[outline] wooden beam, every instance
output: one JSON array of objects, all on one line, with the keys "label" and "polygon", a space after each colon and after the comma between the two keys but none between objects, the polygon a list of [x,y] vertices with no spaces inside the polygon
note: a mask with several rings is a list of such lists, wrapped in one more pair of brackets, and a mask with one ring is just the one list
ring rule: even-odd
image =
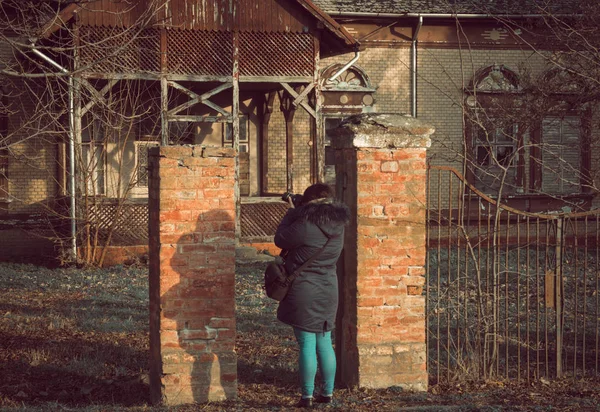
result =
[{"label": "wooden beam", "polygon": [[175,115],[167,117],[167,121],[172,122],[201,122],[224,123],[232,123],[232,118],[230,115],[226,116],[213,116],[191,115]]},{"label": "wooden beam", "polygon": [[83,71],[80,74],[81,78],[90,79],[104,79],[108,80],[112,79],[121,80],[153,80],[158,81],[161,79],[161,75],[159,73],[153,74],[155,73],[102,73]]},{"label": "wooden beam", "polygon": [[320,33],[318,33],[313,37],[314,57],[314,79],[315,117],[314,116],[315,124],[315,140],[313,146],[316,164],[315,166],[316,174],[315,178],[316,182],[324,182],[325,176],[325,131],[323,113],[323,98],[321,88],[322,83],[320,76]]},{"label": "wooden beam", "polygon": [[300,76],[240,76],[240,83],[249,83],[253,82],[268,83],[310,83],[314,80],[310,77]]},{"label": "wooden beam", "polygon": [[169,80],[168,84],[172,87],[178,89],[192,98],[189,102],[184,103],[169,111],[169,115],[174,115],[182,111],[199,103],[203,104],[224,115],[230,115],[227,111],[219,106],[209,101],[208,98],[225,90],[232,87],[231,83],[223,84],[201,95],[200,95],[177,83]]},{"label": "wooden beam", "polygon": [[[240,129],[239,116],[240,92],[239,83],[240,79],[239,64],[239,44],[240,36],[239,29],[235,28],[233,32],[232,41],[233,41],[232,48],[233,51],[232,56],[233,63],[232,72],[233,83],[232,92],[232,119],[233,145],[235,153],[235,159],[234,163],[235,173],[234,193],[235,207],[235,236],[237,245],[241,236],[241,210],[240,181],[239,147]],[[234,15],[235,22],[237,20]]]},{"label": "wooden beam", "polygon": [[[105,102],[104,96],[112,89],[112,88],[120,81],[115,79],[111,79],[105,87],[101,89],[99,93],[98,94],[102,98],[101,102]],[[90,100],[81,110],[81,115],[85,115],[97,102],[97,100]]]},{"label": "wooden beam", "polygon": [[167,65],[167,34],[165,29],[163,26],[160,31],[160,52],[161,50],[160,66],[161,74],[160,78],[161,94],[161,146],[168,146],[169,142],[169,131],[168,108],[168,80],[166,76],[168,70]]},{"label": "wooden beam", "polygon": [[204,82],[211,82],[232,83],[232,76],[218,76],[196,75],[188,75],[172,74],[168,74],[167,78],[172,81],[181,81]]},{"label": "wooden beam", "polygon": [[62,28],[66,28],[68,23],[77,13],[81,7],[79,4],[71,3],[64,8],[45,24],[40,31],[40,38],[47,38],[55,32]]},{"label": "wooden beam", "polygon": [[166,77],[163,76],[160,81],[161,87],[161,146],[168,146],[169,142],[169,132],[168,109],[168,85]]},{"label": "wooden beam", "polygon": [[[295,99],[300,95],[289,85],[290,84],[285,83],[280,83],[289,94]],[[316,118],[316,114],[314,110],[305,102],[303,101],[299,104],[314,118]]]},{"label": "wooden beam", "polygon": [[314,83],[310,83],[312,84],[307,85],[303,91],[297,96],[293,102],[292,102],[294,106],[298,106],[301,102],[305,100],[307,96],[314,87]]},{"label": "wooden beam", "polygon": [[[92,79],[108,79],[131,80],[153,80],[158,81],[162,78],[160,73],[102,73],[86,71],[82,71],[80,74],[81,78]],[[170,81],[181,81],[204,82],[218,82],[223,83],[232,81],[231,76],[213,76],[191,75],[165,74],[166,78]]]},{"label": "wooden beam", "polygon": [[220,113],[225,116],[231,114],[224,109],[208,100],[203,100],[205,101],[200,102],[207,106],[211,108],[217,112]]}]

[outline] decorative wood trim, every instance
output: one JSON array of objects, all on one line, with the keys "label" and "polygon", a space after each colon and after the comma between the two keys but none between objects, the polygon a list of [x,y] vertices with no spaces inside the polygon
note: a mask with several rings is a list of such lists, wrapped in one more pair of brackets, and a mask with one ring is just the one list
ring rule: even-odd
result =
[{"label": "decorative wood trim", "polygon": [[[119,81],[118,79],[111,79],[105,87],[104,87],[95,95],[100,102],[106,104],[104,97]],[[91,99],[81,110],[81,116],[85,115],[93,106],[97,104],[97,100]],[[88,85],[93,88],[92,84]]]},{"label": "decorative wood trim", "polygon": [[[283,87],[296,101],[299,95],[289,84],[285,83],[280,83]],[[307,102],[301,100],[300,105],[314,118],[316,118],[316,114],[314,110],[309,106]],[[294,101],[290,103],[295,106],[294,104],[295,100]]]},{"label": "decorative wood trim", "polygon": [[181,111],[200,103],[205,105],[226,116],[230,114],[223,108],[209,101],[208,98],[209,98],[227,89],[232,87],[232,83],[225,83],[201,95],[200,95],[173,81],[168,81],[168,85],[176,89],[181,91],[193,99],[176,107],[168,112],[169,116],[175,115]]},{"label": "decorative wood trim", "polygon": [[315,86],[314,82],[309,84],[305,87],[305,88],[295,99],[292,103],[295,106],[302,103],[306,98],[307,96],[312,90]]}]

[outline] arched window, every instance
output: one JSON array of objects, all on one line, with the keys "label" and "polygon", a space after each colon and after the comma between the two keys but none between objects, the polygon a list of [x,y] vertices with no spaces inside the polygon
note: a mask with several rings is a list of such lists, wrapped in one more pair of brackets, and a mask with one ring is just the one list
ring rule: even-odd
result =
[{"label": "arched window", "polygon": [[589,155],[589,142],[582,137],[586,135],[583,131],[588,127],[589,119],[589,111],[582,102],[580,98],[586,87],[584,79],[566,70],[558,68],[553,68],[544,73],[540,78],[538,90],[545,104],[544,109],[540,116],[541,125],[533,136],[532,149],[532,173],[536,177],[532,183],[531,189],[535,192],[554,195],[565,195],[582,193],[586,191],[591,159]]},{"label": "arched window", "polygon": [[483,68],[476,72],[466,93],[465,102],[467,153],[468,177],[477,188],[489,194],[495,194],[501,190],[505,194],[523,193],[524,187],[524,165],[522,153],[523,141],[523,128],[517,114],[522,97],[517,74],[503,65],[494,65]]},{"label": "arched window", "polygon": [[324,69],[321,76],[322,80],[322,90],[324,99],[323,106],[324,113],[335,112],[345,114],[354,114],[371,111],[373,109],[374,99],[373,94],[376,89],[372,86],[369,78],[365,71],[357,66],[351,66],[334,79],[330,79],[343,68],[343,64],[333,64]]},{"label": "arched window", "polygon": [[586,88],[585,81],[574,74],[564,70],[552,69],[535,78],[524,87],[518,74],[502,65],[494,65],[477,70],[465,92],[465,126],[467,174],[471,183],[486,193],[496,196],[501,190],[504,195],[525,195],[539,199],[545,198],[564,199],[586,192],[586,184],[589,180],[590,169],[589,142],[584,141],[585,131],[589,124],[589,111],[580,100]]}]

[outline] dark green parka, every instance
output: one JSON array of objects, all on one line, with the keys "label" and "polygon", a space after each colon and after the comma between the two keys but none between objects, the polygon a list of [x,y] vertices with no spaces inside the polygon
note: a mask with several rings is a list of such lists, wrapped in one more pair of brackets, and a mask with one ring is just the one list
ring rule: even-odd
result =
[{"label": "dark green parka", "polygon": [[286,268],[290,274],[317,252],[331,238],[326,248],[293,282],[289,292],[279,305],[277,315],[278,319],[287,324],[309,332],[324,332],[334,329],[338,302],[338,284],[336,272],[336,263],[341,253],[344,241],[344,228],[350,218],[350,212],[346,205],[327,199],[320,199],[289,210],[278,227],[274,240],[276,246],[289,251],[286,260]]}]

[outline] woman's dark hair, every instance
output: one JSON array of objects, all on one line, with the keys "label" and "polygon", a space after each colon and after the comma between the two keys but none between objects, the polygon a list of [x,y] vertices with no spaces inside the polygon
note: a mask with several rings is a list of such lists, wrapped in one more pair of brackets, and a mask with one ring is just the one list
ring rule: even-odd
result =
[{"label": "woman's dark hair", "polygon": [[333,198],[334,194],[332,189],[329,185],[321,183],[317,183],[308,187],[304,192],[302,199],[302,203],[305,204],[313,200],[325,198]]}]

